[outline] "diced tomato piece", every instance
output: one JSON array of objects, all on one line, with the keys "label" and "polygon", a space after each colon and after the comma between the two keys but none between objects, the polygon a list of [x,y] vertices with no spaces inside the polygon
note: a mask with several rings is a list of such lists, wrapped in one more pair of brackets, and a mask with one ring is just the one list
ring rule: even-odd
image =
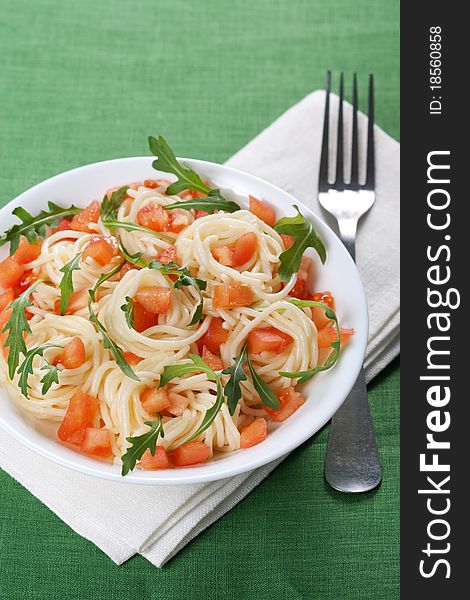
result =
[{"label": "diced tomato piece", "polygon": [[58,430],[58,436],[60,440],[67,441],[74,433],[83,428],[90,427],[98,406],[98,400],[94,397],[79,390],[70,398],[68,409]]},{"label": "diced tomato piece", "polygon": [[15,297],[12,289],[8,289],[4,292],[0,294],[0,312],[4,311],[13,301]]},{"label": "diced tomato piece", "polygon": [[299,299],[307,299],[310,295],[307,282],[308,278],[309,271],[312,261],[309,257],[303,256],[301,262],[297,276],[297,280],[289,294],[289,295]]},{"label": "diced tomato piece", "polygon": [[292,387],[288,387],[283,389],[279,394],[275,394],[278,396],[280,403],[280,410],[274,410],[264,406],[264,409],[270,416],[273,421],[279,422],[283,421],[293,414],[305,401],[302,395]]},{"label": "diced tomato piece", "polygon": [[89,427],[85,429],[83,440],[80,448],[81,452],[89,456],[106,459],[112,457],[112,451],[110,435],[110,430],[102,427],[101,429]]},{"label": "diced tomato piece", "polygon": [[30,242],[24,237],[22,237],[20,242],[13,256],[13,257],[17,263],[22,265],[33,261],[38,258],[41,252],[42,240],[37,240],[35,244]]},{"label": "diced tomato piece", "polygon": [[295,240],[293,236],[286,234],[280,234],[281,237],[284,245],[285,250],[287,250],[293,245]]},{"label": "diced tomato piece", "polygon": [[175,246],[170,247],[163,250],[156,256],[156,260],[158,260],[162,264],[167,265],[172,262],[178,264],[177,251]]},{"label": "diced tomato piece", "polygon": [[276,222],[276,215],[274,210],[265,202],[254,197],[254,196],[249,195],[249,210],[265,223],[271,227],[273,227]]},{"label": "diced tomato piece", "polygon": [[64,347],[62,352],[55,358],[53,362],[55,365],[62,364],[65,369],[74,369],[83,365],[86,361],[86,356],[85,347],[82,340],[78,337],[75,337],[68,343]]},{"label": "diced tomato piece", "polygon": [[251,354],[258,354],[265,351],[280,353],[288,346],[292,343],[293,340],[291,336],[273,327],[268,327],[264,328],[256,328],[249,332],[248,337],[248,349]]},{"label": "diced tomato piece", "polygon": [[158,324],[158,315],[156,314],[147,312],[138,302],[134,302],[133,321],[133,328],[138,332],[142,332]]},{"label": "diced tomato piece", "polygon": [[26,270],[23,274],[19,283],[14,289],[15,296],[19,295],[25,291],[38,280],[38,276],[31,270]]},{"label": "diced tomato piece", "polygon": [[74,216],[70,224],[70,229],[76,231],[84,232],[88,232],[88,233],[93,231],[90,227],[91,224],[98,222],[100,215],[100,204],[98,200],[94,200],[82,211]]},{"label": "diced tomato piece", "polygon": [[221,317],[214,317],[211,321],[208,329],[204,335],[197,341],[199,352],[201,352],[204,346],[211,352],[214,354],[220,353],[220,346],[226,342],[229,334],[228,330],[223,328],[223,321]]},{"label": "diced tomato piece", "polygon": [[[332,320],[325,316],[325,310],[319,307],[311,307],[312,319],[318,331],[319,330],[332,324]],[[334,298],[330,291],[326,291],[312,294],[311,300],[325,304],[334,310],[335,308]]]},{"label": "diced tomato piece", "polygon": [[179,233],[189,225],[189,219],[187,215],[180,213],[169,213],[169,222],[165,230],[172,233]]},{"label": "diced tomato piece", "polygon": [[137,214],[137,223],[142,226],[157,232],[162,232],[166,230],[170,222],[170,218],[168,212],[158,205],[154,203],[149,203],[140,209]]},{"label": "diced tomato piece", "polygon": [[140,399],[143,409],[149,414],[154,415],[158,412],[165,410],[171,406],[171,403],[169,399],[166,391],[162,388],[153,387],[145,390],[142,394]]},{"label": "diced tomato piece", "polygon": [[169,180],[163,179],[156,180],[146,179],[143,184],[146,188],[150,189],[154,189],[163,186],[165,186],[165,188],[169,186],[171,182]]},{"label": "diced tomato piece", "polygon": [[13,288],[19,284],[25,270],[24,266],[17,263],[13,257],[9,256],[0,262],[0,291],[4,291],[10,288]]},{"label": "diced tomato piece", "polygon": [[56,228],[51,229],[51,235],[59,231],[70,230],[71,228],[71,222],[68,218],[64,218],[59,221],[59,222]]},{"label": "diced tomato piece", "polygon": [[76,445],[81,446],[82,443],[85,435],[86,427],[83,427],[74,433],[67,439],[67,443]]},{"label": "diced tomato piece", "polygon": [[179,193],[179,195],[184,197],[188,196],[193,199],[202,198],[206,198],[208,194],[188,189]]},{"label": "diced tomato piece", "polygon": [[[337,338],[336,329],[335,327],[327,327],[318,331],[318,339],[317,343],[319,348],[328,348],[332,342],[335,342]],[[340,347],[344,346],[352,335],[354,335],[354,329],[340,328]]]},{"label": "diced tomato piece", "polygon": [[145,470],[153,470],[166,469],[171,467],[170,460],[166,451],[162,446],[157,445],[155,454],[153,457],[149,449],[147,449],[140,460],[139,465]]},{"label": "diced tomato piece", "polygon": [[81,260],[84,261],[88,258],[91,258],[102,266],[106,265],[117,255],[118,251],[117,245],[113,239],[109,237],[93,236],[84,249]]},{"label": "diced tomato piece", "polygon": [[186,397],[174,392],[169,392],[168,396],[170,403],[170,407],[165,411],[174,416],[181,416],[188,405],[190,401]]},{"label": "diced tomato piece", "polygon": [[204,346],[202,352],[202,357],[205,362],[215,371],[219,371],[223,369],[223,364],[221,358],[208,350],[206,346]]},{"label": "diced tomato piece", "polygon": [[122,280],[122,279],[127,272],[131,270],[140,270],[140,267],[128,262],[126,262],[119,272],[119,279]]},{"label": "diced tomato piece", "polygon": [[198,219],[209,215],[209,213],[203,210],[200,210],[196,209],[195,214],[195,219]]},{"label": "diced tomato piece", "polygon": [[224,245],[222,246],[214,247],[211,251],[213,257],[222,265],[230,267],[234,266],[233,264],[232,249],[228,246]]},{"label": "diced tomato piece", "polygon": [[179,447],[170,454],[171,457],[175,466],[188,466],[204,462],[210,457],[211,451],[210,447],[202,442],[189,442]]},{"label": "diced tomato piece", "polygon": [[129,365],[134,366],[140,363],[143,359],[143,358],[131,352],[127,351],[123,353],[124,358]]},{"label": "diced tomato piece", "polygon": [[4,345],[8,336],[9,331],[3,331],[3,330],[9,319],[12,313],[12,309],[7,309],[0,313],[0,341],[5,358],[7,358],[9,351],[9,347],[5,347]]},{"label": "diced tomato piece", "polygon": [[[70,315],[88,306],[88,301],[89,295],[87,289],[83,289],[71,293],[69,300],[68,305],[65,312],[66,315]],[[54,310],[55,314],[59,314],[60,308],[60,299],[57,299],[54,305]]]},{"label": "diced tomato piece", "polygon": [[258,248],[258,242],[256,234],[253,232],[248,232],[241,236],[235,243],[232,250],[232,260],[234,266],[241,266],[248,262],[255,254]]},{"label": "diced tomato piece", "polygon": [[258,444],[264,440],[267,436],[267,423],[265,419],[261,417],[258,417],[249,425],[242,430],[240,437],[240,448],[248,448]]},{"label": "diced tomato piece", "polygon": [[214,288],[213,301],[213,308],[218,308],[223,309],[251,305],[254,301],[253,293],[249,287],[238,284],[222,284]]},{"label": "diced tomato piece", "polygon": [[158,286],[144,286],[138,290],[134,298],[134,300],[138,303],[148,312],[152,314],[166,314],[170,307],[172,292],[171,288],[167,288]]}]

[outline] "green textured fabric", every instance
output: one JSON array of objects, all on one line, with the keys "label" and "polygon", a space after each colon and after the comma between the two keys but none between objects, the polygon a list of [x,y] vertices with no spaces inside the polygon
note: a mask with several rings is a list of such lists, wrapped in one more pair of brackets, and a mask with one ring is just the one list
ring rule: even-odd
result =
[{"label": "green textured fabric", "polygon": [[[0,34],[0,129],[2,133],[0,168],[1,204],[42,179],[79,165],[113,157],[147,154],[146,135],[162,132],[179,154],[222,162],[312,89],[322,87],[325,69],[356,71],[363,77],[372,70],[377,76],[377,122],[394,137],[399,136],[399,0],[299,0],[217,1],[151,0],[115,1],[18,0],[1,3]],[[322,475],[327,429],[296,451],[264,482],[228,514],[184,549],[160,571],[138,556],[119,568],[94,546],[77,535],[11,478],[0,471],[0,600],[110,599],[241,598],[398,599],[399,442],[398,431],[398,366],[397,361],[371,385],[370,394],[384,469],[384,483],[376,492],[360,496],[343,496],[327,488]]]}]

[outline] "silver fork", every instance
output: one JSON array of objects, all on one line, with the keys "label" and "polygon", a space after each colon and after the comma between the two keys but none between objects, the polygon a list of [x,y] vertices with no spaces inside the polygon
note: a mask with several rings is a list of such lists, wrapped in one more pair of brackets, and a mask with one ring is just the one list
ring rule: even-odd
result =
[{"label": "silver fork", "polygon": [[[343,115],[344,81],[343,72],[340,77],[340,98],[338,118],[335,183],[329,183],[328,176],[329,135],[329,119],[331,72],[328,71],[326,81],[326,97],[319,181],[319,201],[322,207],[337,220],[341,240],[355,261],[355,242],[357,226],[360,219],[372,206],[375,200],[374,108],[374,85],[373,74],[369,76],[367,166],[365,183],[360,183],[359,176],[357,111],[358,107],[357,78],[355,73],[353,80],[353,102],[351,158],[351,174],[349,182],[345,182],[343,159]],[[325,464],[325,477],[330,486],[339,491],[354,493],[368,491],[378,486],[381,480],[381,468],[367,394],[363,367],[358,378],[350,393],[332,420]]]}]

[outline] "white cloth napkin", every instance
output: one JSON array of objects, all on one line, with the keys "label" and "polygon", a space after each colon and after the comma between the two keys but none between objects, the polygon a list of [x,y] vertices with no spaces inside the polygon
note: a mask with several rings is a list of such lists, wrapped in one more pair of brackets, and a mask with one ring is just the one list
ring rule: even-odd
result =
[{"label": "white cloth napkin", "polygon": [[[155,487],[127,485],[95,479],[56,465],[26,449],[7,434],[0,430],[0,466],[29,490],[78,533],[96,544],[119,565],[138,552],[156,566],[160,567],[190,540],[234,506],[277,466],[282,459],[249,473],[220,481],[205,484]],[[399,351],[399,144],[377,128],[376,133],[377,193],[376,204],[360,225],[357,252],[357,259],[369,302],[370,320],[370,342],[365,365],[368,380],[372,379]],[[253,173],[284,188],[321,215],[316,194],[324,102],[324,92],[314,92],[289,110],[226,163],[231,166]],[[364,116],[359,123],[364,126]]]}]

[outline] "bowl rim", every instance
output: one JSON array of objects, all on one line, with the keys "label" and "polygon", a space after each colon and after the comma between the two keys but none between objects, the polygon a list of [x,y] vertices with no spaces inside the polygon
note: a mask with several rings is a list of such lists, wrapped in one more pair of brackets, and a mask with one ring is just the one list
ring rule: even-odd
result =
[{"label": "bowl rim", "polygon": [[[196,467],[151,471],[132,471],[123,478],[117,466],[86,457],[82,464],[83,455],[68,448],[68,454],[56,453],[36,443],[6,421],[0,409],[0,427],[29,449],[61,466],[95,477],[127,484],[152,485],[180,485],[216,481],[251,471],[268,464],[288,454],[318,432],[332,417],[347,397],[353,386],[362,367],[367,345],[369,324],[367,302],[364,289],[355,263],[331,227],[307,206],[283,189],[259,177],[236,168],[206,160],[177,157],[177,160],[186,163],[194,168],[200,167],[203,174],[205,168],[224,171],[243,178],[248,178],[262,186],[286,197],[291,206],[298,205],[306,217],[326,230],[351,268],[359,285],[357,290],[361,296],[358,301],[358,306],[362,308],[360,328],[365,333],[356,345],[356,351],[352,359],[353,366],[345,377],[345,382],[340,392],[336,394],[336,401],[330,403],[331,409],[323,411],[323,415],[315,423],[313,428],[306,427],[301,435],[292,436],[290,442],[269,453],[268,457],[250,453],[236,465],[227,467],[217,460]],[[120,163],[127,163],[144,161],[148,163],[154,158],[150,156],[134,156],[109,159],[83,165],[64,171],[38,183],[19,194],[0,209],[0,217],[22,203],[23,198],[40,191],[44,187],[65,177],[95,168],[103,168]],[[10,400],[6,391],[0,390],[2,396],[6,396],[11,403],[16,407],[15,403]],[[101,469],[102,465],[115,467],[113,471]],[[155,171],[156,176],[163,171]],[[142,171],[146,167],[142,163]],[[206,471],[210,464],[210,472]]]}]

